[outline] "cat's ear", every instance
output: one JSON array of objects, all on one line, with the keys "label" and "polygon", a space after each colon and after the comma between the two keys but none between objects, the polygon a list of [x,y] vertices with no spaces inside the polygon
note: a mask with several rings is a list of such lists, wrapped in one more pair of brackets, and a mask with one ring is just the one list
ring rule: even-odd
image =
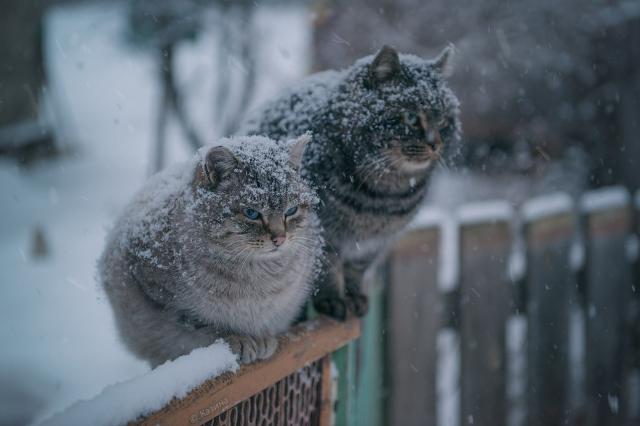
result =
[{"label": "cat's ear", "polygon": [[311,134],[307,132],[294,140],[289,149],[289,162],[295,170],[300,170],[301,165],[304,152],[307,145],[311,139]]},{"label": "cat's ear", "polygon": [[440,53],[433,61],[433,65],[440,73],[444,77],[448,77],[452,75],[453,71],[454,60],[455,52],[455,47],[451,42],[448,46],[443,49]]},{"label": "cat's ear", "polygon": [[224,179],[232,173],[238,163],[237,159],[228,148],[221,146],[216,146],[208,150],[203,162],[203,168],[204,174],[208,182],[215,187]]},{"label": "cat's ear", "polygon": [[381,49],[377,54],[369,66],[369,76],[372,82],[377,83],[382,83],[401,75],[401,69],[400,60],[397,50],[385,45]]}]

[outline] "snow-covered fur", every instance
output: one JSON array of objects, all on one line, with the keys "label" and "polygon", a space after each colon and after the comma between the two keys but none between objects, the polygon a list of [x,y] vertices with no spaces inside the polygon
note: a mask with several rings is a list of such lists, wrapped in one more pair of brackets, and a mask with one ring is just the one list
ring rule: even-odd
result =
[{"label": "snow-covered fur", "polygon": [[349,68],[339,72],[327,71],[310,77],[278,99],[268,104],[244,125],[242,132],[250,134],[262,134],[276,138],[290,137],[311,130],[313,138],[303,157],[303,172],[317,187],[320,199],[319,216],[326,233],[327,252],[330,268],[318,278],[318,293],[314,299],[316,308],[322,312],[343,319],[348,309],[361,316],[367,311],[367,300],[360,290],[360,282],[366,269],[411,219],[424,197],[432,169],[459,139],[458,100],[443,80],[449,70],[453,47],[448,47],[434,60],[425,60],[412,55],[400,55],[392,48],[384,47],[377,55],[363,58]]},{"label": "snow-covered fur", "polygon": [[154,176],[127,207],[108,237],[107,246],[99,262],[99,272],[103,286],[112,305],[120,335],[127,346],[141,358],[149,360],[154,366],[224,338],[244,363],[271,356],[277,347],[275,335],[286,330],[299,313],[309,293],[322,245],[318,221],[312,210],[318,199],[298,172],[302,151],[310,136],[304,135],[294,144],[274,141],[263,137],[244,137],[222,140],[216,146],[203,148],[191,161],[166,170]]}]

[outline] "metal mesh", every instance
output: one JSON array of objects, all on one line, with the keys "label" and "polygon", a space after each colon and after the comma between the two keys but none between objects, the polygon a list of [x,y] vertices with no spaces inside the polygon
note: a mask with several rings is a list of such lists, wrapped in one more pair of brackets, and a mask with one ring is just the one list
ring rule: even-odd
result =
[{"label": "metal mesh", "polygon": [[226,411],[200,426],[257,426],[304,425],[314,426],[319,424],[321,397],[322,361],[316,361],[285,378]]}]

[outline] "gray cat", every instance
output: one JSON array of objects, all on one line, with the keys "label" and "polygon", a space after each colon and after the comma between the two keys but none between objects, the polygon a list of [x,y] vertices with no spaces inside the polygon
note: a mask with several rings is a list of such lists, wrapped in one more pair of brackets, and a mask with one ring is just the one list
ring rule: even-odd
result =
[{"label": "gray cat", "polygon": [[345,70],[324,72],[310,77],[278,99],[268,104],[244,125],[243,132],[281,138],[309,131],[314,135],[303,156],[303,172],[316,186],[321,200],[319,215],[325,234],[327,255],[330,267],[318,278],[318,292],[314,299],[316,310],[343,319],[349,310],[360,316],[367,312],[367,300],[360,288],[361,279],[366,269],[411,219],[425,196],[431,171],[452,144],[458,141],[460,132],[458,100],[443,80],[450,67],[453,48],[448,46],[435,60],[428,61],[411,55],[399,55],[393,48],[383,47],[377,55],[363,58]]},{"label": "gray cat", "polygon": [[108,237],[107,246],[99,262],[99,272],[103,286],[112,305],[120,335],[130,350],[155,366],[224,337],[243,364],[272,356],[277,347],[276,334],[285,331],[298,314],[307,298],[321,252],[322,243],[317,220],[312,209],[318,199],[297,171],[309,136],[303,136],[294,144],[287,145],[262,137],[243,137],[219,141],[221,145],[202,149],[191,161],[156,174],[127,207]]}]

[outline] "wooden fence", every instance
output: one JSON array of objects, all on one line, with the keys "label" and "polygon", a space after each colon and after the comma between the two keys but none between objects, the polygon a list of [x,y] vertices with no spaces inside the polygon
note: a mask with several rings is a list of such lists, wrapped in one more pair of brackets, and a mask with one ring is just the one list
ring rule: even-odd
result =
[{"label": "wooden fence", "polygon": [[351,319],[344,324],[322,317],[300,325],[282,337],[279,351],[273,358],[205,382],[183,398],[175,400],[161,410],[135,422],[150,425],[271,425],[438,426],[639,425],[640,419],[640,271],[638,239],[640,232],[640,192],[633,200],[623,188],[610,188],[588,193],[576,201],[561,193],[545,196],[514,207],[503,201],[466,205],[453,212],[422,211],[366,285],[370,300],[370,312],[360,321]]},{"label": "wooden fence", "polygon": [[623,188],[609,188],[588,193],[576,201],[562,194],[541,197],[515,209],[501,201],[464,206],[452,214],[425,214],[417,219],[413,230],[398,243],[380,274],[386,277],[386,318],[377,326],[385,328],[386,402],[386,423],[392,425],[623,425],[640,424],[640,341],[638,240],[640,193],[634,202]]}]

